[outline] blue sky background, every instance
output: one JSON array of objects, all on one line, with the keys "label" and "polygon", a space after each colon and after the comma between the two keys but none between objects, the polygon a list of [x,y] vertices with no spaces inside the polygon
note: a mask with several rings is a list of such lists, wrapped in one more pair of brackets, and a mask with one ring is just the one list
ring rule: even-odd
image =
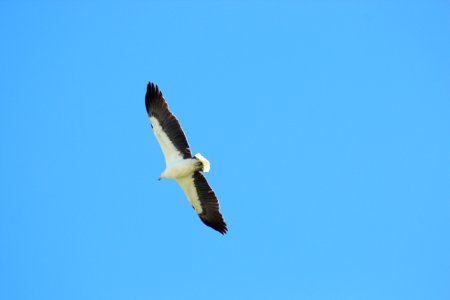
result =
[{"label": "blue sky background", "polygon": [[[0,299],[443,299],[450,299],[450,116],[450,5],[448,1],[234,1],[155,2],[147,1],[1,1],[0,6]],[[186,132],[193,152],[200,152],[213,163],[207,178],[217,194],[230,231],[224,237],[202,224],[175,181],[156,181],[165,164],[143,106],[147,81],[157,82]]]}]

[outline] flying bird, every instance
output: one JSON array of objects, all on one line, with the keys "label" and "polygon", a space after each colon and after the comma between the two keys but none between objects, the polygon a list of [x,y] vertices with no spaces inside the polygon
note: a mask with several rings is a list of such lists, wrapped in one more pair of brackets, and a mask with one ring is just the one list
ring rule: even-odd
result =
[{"label": "flying bird", "polygon": [[200,154],[192,156],[188,142],[177,118],[169,111],[168,106],[162,94],[157,85],[149,82],[147,86],[147,90],[145,100],[146,109],[149,116],[152,128],[164,155],[166,163],[166,168],[160,175],[159,180],[166,178],[171,178],[176,180],[183,190],[192,206],[204,224],[216,230],[224,235],[228,230],[227,226],[221,213],[219,203],[215,194],[209,185],[202,173],[210,170],[210,162]]}]

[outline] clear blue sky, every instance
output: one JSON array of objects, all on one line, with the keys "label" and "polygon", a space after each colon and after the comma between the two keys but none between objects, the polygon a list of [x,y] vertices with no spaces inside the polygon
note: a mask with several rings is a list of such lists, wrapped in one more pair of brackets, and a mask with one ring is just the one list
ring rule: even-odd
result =
[{"label": "clear blue sky", "polygon": [[[409,299],[450,300],[450,5],[448,1],[330,1],[233,1],[156,2],[146,1],[2,1],[0,5],[0,299],[216,299]],[[145,111],[144,98],[147,81],[157,82],[186,132],[193,152],[200,152],[211,161],[212,169],[207,178],[218,195],[230,234],[223,236],[203,225],[174,181],[156,181],[165,165]]]}]

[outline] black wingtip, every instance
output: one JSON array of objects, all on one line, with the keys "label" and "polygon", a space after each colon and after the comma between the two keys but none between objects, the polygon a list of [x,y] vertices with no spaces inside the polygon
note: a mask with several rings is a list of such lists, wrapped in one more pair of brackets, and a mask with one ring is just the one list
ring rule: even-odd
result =
[{"label": "black wingtip", "polygon": [[152,101],[153,100],[159,97],[162,97],[162,92],[159,90],[158,85],[154,84],[153,82],[149,82],[147,86],[147,90],[145,98],[145,103],[146,109],[148,114],[150,114],[150,105]]},{"label": "black wingtip", "polygon": [[147,87],[147,93],[154,94],[158,94],[159,90],[158,85],[154,83],[149,81]]},{"label": "black wingtip", "polygon": [[223,235],[225,235],[228,231],[227,225],[226,224],[221,216],[212,222],[208,220],[205,216],[201,215],[199,215],[200,218],[204,224],[212,228],[217,231]]}]

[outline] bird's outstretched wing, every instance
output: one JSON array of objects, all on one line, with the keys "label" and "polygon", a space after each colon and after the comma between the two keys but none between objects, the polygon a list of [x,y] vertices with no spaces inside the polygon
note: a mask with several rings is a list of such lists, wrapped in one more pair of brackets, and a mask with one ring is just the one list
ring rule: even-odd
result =
[{"label": "bird's outstretched wing", "polygon": [[225,234],[228,230],[227,226],[221,213],[220,212],[220,206],[214,191],[212,190],[204,176],[199,172],[194,172],[192,176],[188,176],[177,180],[188,198],[195,211],[196,211],[203,223],[223,234]]},{"label": "bird's outstretched wing", "polygon": [[177,159],[182,158],[184,159],[192,157],[188,142],[184,133],[176,117],[169,111],[168,106],[162,94],[157,85],[149,82],[147,88],[145,99],[146,110],[150,118],[151,124],[156,137],[159,143],[166,160],[166,165]]}]

